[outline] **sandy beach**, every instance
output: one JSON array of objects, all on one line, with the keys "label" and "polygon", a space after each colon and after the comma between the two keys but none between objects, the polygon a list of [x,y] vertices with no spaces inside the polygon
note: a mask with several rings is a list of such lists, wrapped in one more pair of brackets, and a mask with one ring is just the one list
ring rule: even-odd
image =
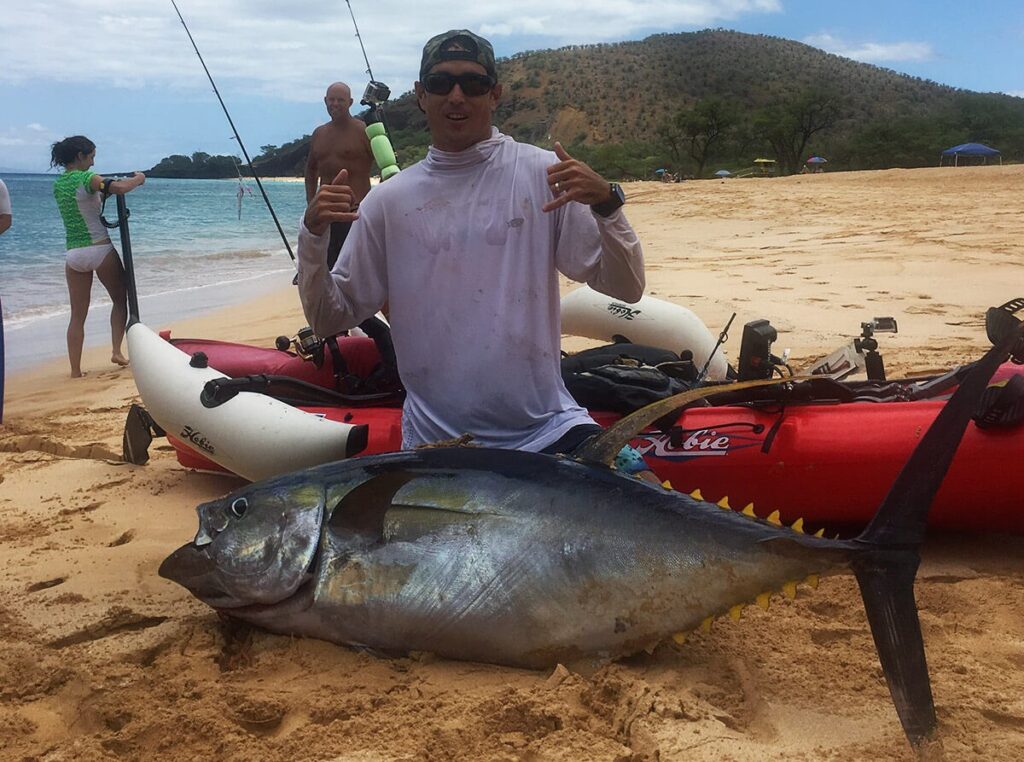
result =
[{"label": "sandy beach", "polygon": [[[230,624],[155,572],[163,558],[196,533],[195,506],[241,485],[240,479],[185,471],[165,442],[156,439],[145,467],[121,463],[121,437],[128,406],[138,400],[131,372],[107,364],[109,348],[86,351],[84,379],[70,381],[63,358],[9,377],[0,450],[0,758],[51,760],[147,759],[376,760],[451,759],[522,760],[913,760],[882,677],[856,584],[851,576],[826,577],[816,592],[802,586],[794,602],[774,597],[769,611],[748,607],[739,621],[721,621],[685,643],[579,673],[560,668],[542,673],[430,658],[386,659],[323,642],[282,637]],[[744,322],[765,317],[780,331],[776,351],[790,347],[794,367],[822,356],[859,334],[861,322],[876,316],[895,316],[900,332],[879,337],[889,375],[931,372],[975,358],[986,349],[984,310],[1024,294],[1024,245],[1021,238],[1023,166],[878,171],[626,186],[628,214],[645,246],[649,293],[688,306],[716,333],[737,314],[726,348],[735,361]],[[994,535],[929,537],[916,587],[945,759],[1016,759],[1024,740],[1024,537]],[[304,324],[296,292],[284,281],[279,291],[219,312],[153,326],[175,334],[263,344]],[[564,347],[577,350],[594,342],[569,338]]]}]

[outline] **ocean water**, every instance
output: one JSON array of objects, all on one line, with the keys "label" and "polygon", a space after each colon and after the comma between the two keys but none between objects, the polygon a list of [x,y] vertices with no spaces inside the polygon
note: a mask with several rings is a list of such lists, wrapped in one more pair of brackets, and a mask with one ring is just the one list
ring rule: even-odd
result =
[{"label": "ocean water", "polygon": [[[254,181],[245,180],[240,205],[238,180],[151,179],[125,196],[130,213],[129,223],[142,320],[169,319],[177,306],[186,305],[191,312],[213,309],[259,292],[288,285],[295,268]],[[51,191],[56,174],[2,174],[10,192],[14,223],[0,238],[0,288],[6,337],[6,365],[9,372],[65,353],[64,336],[69,308],[64,269],[64,229]],[[299,219],[306,205],[302,182],[261,180],[294,253]],[[87,347],[109,342],[109,299],[97,278],[94,282],[86,339]],[[111,223],[116,220],[116,198],[109,198],[104,214]],[[117,229],[110,236],[117,250],[122,251]]]}]

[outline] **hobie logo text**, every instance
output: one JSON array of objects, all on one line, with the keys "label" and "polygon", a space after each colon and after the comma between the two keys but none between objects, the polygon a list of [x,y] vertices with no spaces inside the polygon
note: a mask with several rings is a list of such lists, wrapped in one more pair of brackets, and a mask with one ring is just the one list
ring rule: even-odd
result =
[{"label": "hobie logo text", "polygon": [[762,440],[757,435],[764,429],[760,425],[738,424],[723,424],[727,427],[741,426],[754,429],[749,433],[735,431],[730,434],[723,433],[717,428],[705,428],[689,430],[675,430],[667,434],[656,435],[652,434],[642,435],[633,441],[640,454],[669,459],[682,460],[693,458],[727,456],[729,452],[753,446],[760,446]]},{"label": "hobie logo text", "polygon": [[200,432],[186,425],[179,436],[201,450],[210,454],[215,454],[215,449],[206,437]]},{"label": "hobie logo text", "polygon": [[607,305],[607,311],[613,315],[628,320],[632,320],[641,313],[641,309],[634,309],[622,304],[613,302]]}]

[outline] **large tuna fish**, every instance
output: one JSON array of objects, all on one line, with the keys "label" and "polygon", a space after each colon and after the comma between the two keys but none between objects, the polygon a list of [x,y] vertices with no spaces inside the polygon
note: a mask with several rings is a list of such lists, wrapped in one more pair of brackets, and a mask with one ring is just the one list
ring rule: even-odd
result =
[{"label": "large tuna fish", "polygon": [[[346,460],[254,484],[198,508],[200,528],[196,538],[166,558],[159,571],[217,610],[275,632],[303,635],[388,651],[429,651],[446,657],[538,668],[583,656],[615,657],[647,648],[745,604],[767,601],[767,595],[824,572],[851,567],[859,582],[879,655],[900,718],[912,744],[931,736],[936,722],[913,588],[928,507],[989,377],[1012,346],[1005,342],[980,361],[925,436],[868,529],[851,541],[821,539],[624,476],[602,464],[530,453],[469,448],[438,448]],[[667,402],[598,437],[588,454],[606,462],[646,419],[660,417]]]}]

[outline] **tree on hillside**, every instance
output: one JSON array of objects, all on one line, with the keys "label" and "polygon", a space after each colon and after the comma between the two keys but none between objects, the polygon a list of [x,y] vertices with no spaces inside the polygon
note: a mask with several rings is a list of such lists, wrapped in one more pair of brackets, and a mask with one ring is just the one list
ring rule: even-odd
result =
[{"label": "tree on hillside", "polygon": [[812,136],[835,125],[842,115],[842,103],[837,95],[814,90],[805,90],[794,98],[776,103],[758,113],[754,120],[754,130],[759,137],[769,144],[783,174],[790,174],[797,172],[802,164],[805,149]]},{"label": "tree on hillside", "polygon": [[718,97],[709,97],[700,100],[691,111],[681,113],[683,129],[688,143],[689,154],[697,166],[695,176],[701,179],[704,175],[704,169],[715,148],[734,131],[740,120],[740,110],[736,104]]},{"label": "tree on hillside", "polygon": [[962,140],[954,127],[946,126],[941,119],[921,117],[901,117],[874,120],[857,129],[844,141],[840,150],[843,155],[830,156],[830,161],[839,160],[851,168],[862,169],[880,169],[896,167],[921,167],[934,165],[939,151]]}]

